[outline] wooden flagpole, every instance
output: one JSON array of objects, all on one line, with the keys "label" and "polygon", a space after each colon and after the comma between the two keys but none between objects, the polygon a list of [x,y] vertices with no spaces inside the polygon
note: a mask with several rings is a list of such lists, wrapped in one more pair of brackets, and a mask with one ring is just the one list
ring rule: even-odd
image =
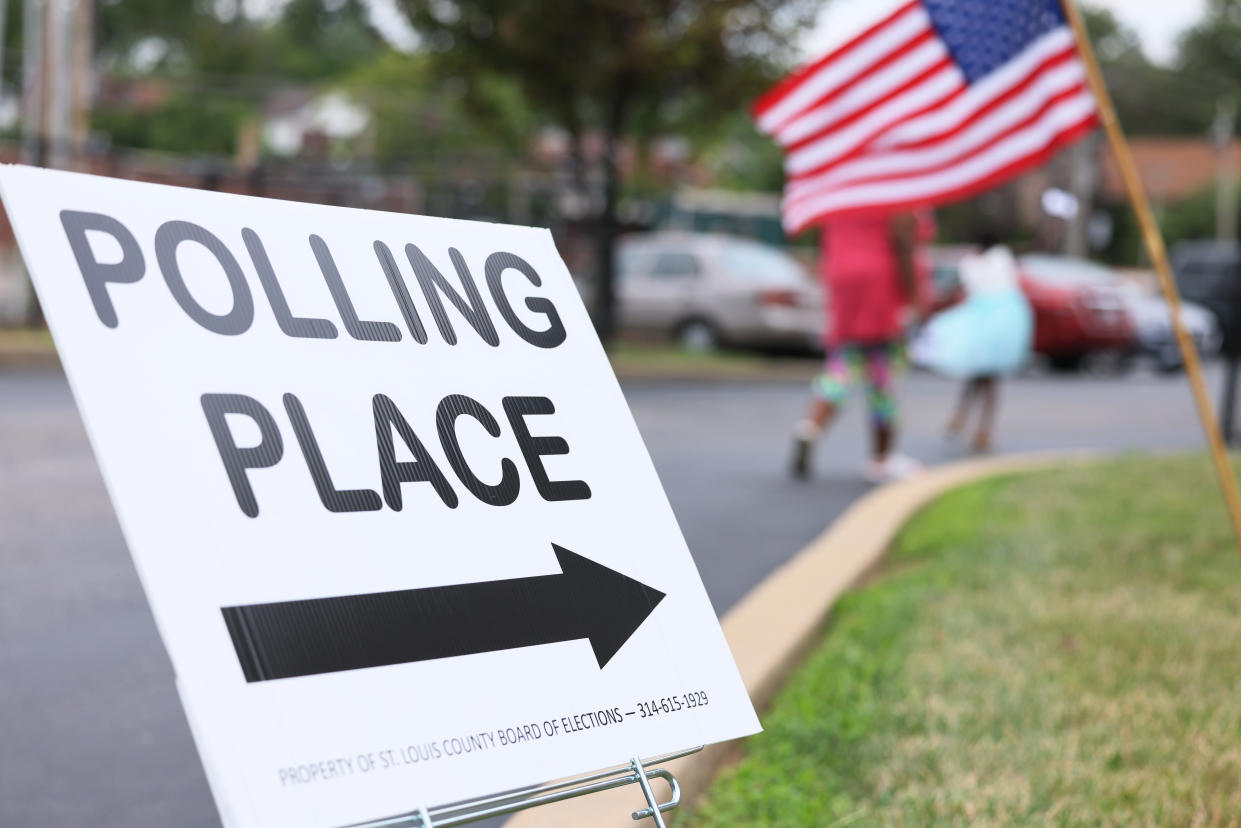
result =
[{"label": "wooden flagpole", "polygon": [[1088,37],[1076,0],[1061,0],[1067,18],[1074,32],[1080,54],[1099,110],[1100,118],[1138,221],[1143,240],[1169,308],[1173,328],[1219,480],[1227,509],[1241,554],[1241,499],[1217,421],[1204,383],[1198,353],[1183,324],[1180,313],[1181,305],[1179,294],[1171,272],[1164,243]]}]

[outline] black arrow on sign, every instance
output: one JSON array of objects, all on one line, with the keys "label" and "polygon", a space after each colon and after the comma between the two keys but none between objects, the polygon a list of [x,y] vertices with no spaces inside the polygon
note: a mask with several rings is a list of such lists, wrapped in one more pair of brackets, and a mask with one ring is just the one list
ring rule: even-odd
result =
[{"label": "black arrow on sign", "polygon": [[664,593],[552,543],[561,568],[561,574],[389,592],[227,607],[221,609],[247,682],[253,682],[436,659],[588,638],[600,668],[606,665],[664,597]]}]

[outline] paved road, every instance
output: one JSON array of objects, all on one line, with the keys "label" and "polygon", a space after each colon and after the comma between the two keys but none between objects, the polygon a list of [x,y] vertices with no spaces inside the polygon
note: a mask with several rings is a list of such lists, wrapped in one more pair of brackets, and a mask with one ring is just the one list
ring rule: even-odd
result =
[{"label": "paved road", "polygon": [[[162,649],[65,383],[58,374],[0,373],[0,825],[89,825],[93,828],[192,828],[218,825]],[[832,518],[867,488],[857,477],[864,453],[864,421],[859,406],[850,410],[820,447],[815,479],[798,485],[785,476],[788,427],[805,403],[802,383],[772,382],[715,384],[634,383],[625,389],[718,612],[724,612],[756,582],[819,533]],[[1139,373],[1126,379],[1028,376],[1006,388],[998,450],[1006,451],[1077,446],[1093,448],[1185,448],[1202,446],[1184,382]],[[961,452],[938,437],[955,388],[931,377],[913,376],[904,384],[906,450],[930,462],[949,460]]]}]

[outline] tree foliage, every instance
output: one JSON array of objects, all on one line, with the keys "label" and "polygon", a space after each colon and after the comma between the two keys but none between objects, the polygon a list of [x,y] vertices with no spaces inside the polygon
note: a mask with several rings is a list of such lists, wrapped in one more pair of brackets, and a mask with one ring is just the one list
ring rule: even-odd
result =
[{"label": "tree foliage", "polygon": [[542,0],[398,0],[439,72],[465,79],[468,96],[476,96],[485,78],[497,75],[513,79],[536,116],[563,129],[570,137],[579,182],[586,181],[582,140],[589,132],[600,135],[603,148],[598,164],[602,184],[598,195],[595,322],[605,340],[613,330],[615,308],[612,258],[620,177],[616,157],[621,139],[641,139],[667,131],[690,133],[712,128],[748,107],[754,96],[782,70],[794,36],[811,20],[818,4],[802,0],[585,0],[551,7]]},{"label": "tree foliage", "polygon": [[494,74],[480,78],[468,94],[462,78],[444,77],[435,72],[427,55],[389,50],[352,71],[337,83],[338,87],[367,107],[372,116],[371,155],[380,166],[404,166],[472,155],[506,159],[523,158],[535,134],[536,122],[512,79]]},{"label": "tree foliage", "polygon": [[1241,0],[1211,0],[1205,17],[1181,35],[1178,42],[1178,54],[1175,67],[1188,81],[1200,87],[1204,95],[1237,94],[1241,89]]},{"label": "tree foliage", "polygon": [[691,127],[722,109],[747,107],[754,94],[771,78],[780,56],[789,54],[789,38],[810,19],[811,3],[782,0],[588,0],[557,6],[554,11],[542,0],[399,0],[402,7],[442,72],[472,80],[493,72],[515,78],[534,110],[572,132],[615,126],[652,128]]},{"label": "tree foliage", "polygon": [[240,6],[206,0],[108,0],[98,5],[95,29],[97,63],[113,82],[140,79],[157,82],[164,91],[161,102],[141,112],[129,100],[102,100],[94,112],[94,129],[108,136],[114,145],[180,152],[232,153],[240,124],[255,115],[268,95],[281,86],[324,83],[338,79],[389,50],[380,35],[370,26],[363,0],[288,0],[274,17],[255,19],[242,14]]},{"label": "tree foliage", "polygon": [[1178,67],[1163,66],[1150,61],[1142,50],[1140,40],[1133,30],[1121,24],[1109,10],[1085,9],[1087,28],[1121,121],[1129,134],[1199,134],[1209,127],[1214,113],[1215,100],[1211,91]]}]

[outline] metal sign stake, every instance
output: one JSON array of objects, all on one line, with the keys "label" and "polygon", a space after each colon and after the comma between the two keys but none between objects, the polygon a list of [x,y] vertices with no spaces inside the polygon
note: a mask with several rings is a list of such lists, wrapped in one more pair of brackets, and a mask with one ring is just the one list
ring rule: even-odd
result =
[{"label": "metal sign stake", "polygon": [[[661,806],[654,794],[647,777],[645,769],[639,757],[635,756],[631,759],[631,764],[643,793],[649,806],[648,811],[657,828],[666,828],[661,811]],[[632,816],[635,821],[642,819],[643,812],[635,812]]]}]

